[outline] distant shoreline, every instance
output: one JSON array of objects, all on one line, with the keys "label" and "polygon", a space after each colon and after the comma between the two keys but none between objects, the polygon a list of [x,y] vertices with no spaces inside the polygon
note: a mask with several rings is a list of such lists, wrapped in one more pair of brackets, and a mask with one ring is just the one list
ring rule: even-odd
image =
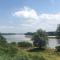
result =
[{"label": "distant shoreline", "polygon": [[[0,33],[2,35],[30,35],[30,36],[34,34],[34,32],[32,33],[33,32],[28,32],[26,33]],[[56,33],[54,32],[47,32],[48,36],[56,36]]]}]

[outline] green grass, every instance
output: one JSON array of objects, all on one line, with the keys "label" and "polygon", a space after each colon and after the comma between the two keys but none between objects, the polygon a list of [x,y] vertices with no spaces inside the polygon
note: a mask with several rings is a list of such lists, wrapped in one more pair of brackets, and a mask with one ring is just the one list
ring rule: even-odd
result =
[{"label": "green grass", "polygon": [[34,51],[30,52],[26,50],[28,49],[19,49],[17,53],[14,57],[10,57],[12,56],[6,54],[2,55],[0,55],[0,60],[60,60],[60,53],[53,52],[55,51],[51,49],[49,49],[42,51]]},{"label": "green grass", "polygon": [[[28,59],[26,60],[60,60],[60,55],[59,55],[55,52],[53,51],[55,50],[49,49],[46,50],[38,52],[29,52],[25,50],[20,50],[17,55],[19,55],[17,56],[21,55],[24,57],[25,55]],[[59,52],[59,54],[60,54],[60,53]]]}]

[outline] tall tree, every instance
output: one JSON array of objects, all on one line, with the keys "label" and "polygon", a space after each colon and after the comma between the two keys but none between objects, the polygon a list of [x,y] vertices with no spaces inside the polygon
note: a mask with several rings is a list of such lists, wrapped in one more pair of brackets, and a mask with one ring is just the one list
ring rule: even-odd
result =
[{"label": "tall tree", "polygon": [[41,29],[37,30],[37,31],[33,36],[32,38],[34,46],[41,48],[46,46],[47,40],[48,40],[47,33]]},{"label": "tall tree", "polygon": [[60,24],[59,24],[56,31],[56,38],[59,39],[60,39]]}]

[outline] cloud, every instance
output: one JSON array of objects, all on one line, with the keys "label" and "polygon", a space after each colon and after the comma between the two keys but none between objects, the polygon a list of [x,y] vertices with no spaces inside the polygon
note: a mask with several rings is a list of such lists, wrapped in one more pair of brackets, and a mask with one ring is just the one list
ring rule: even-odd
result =
[{"label": "cloud", "polygon": [[37,11],[33,9],[28,7],[26,7],[22,8],[22,9],[15,12],[14,12],[13,16],[16,16],[20,18],[20,17],[24,18],[22,22],[21,27],[23,27],[22,30],[24,30],[26,28],[27,31],[35,31],[40,28],[41,28],[47,31],[52,31],[56,30],[57,24],[60,24],[60,12],[54,13],[37,13]]},{"label": "cloud", "polygon": [[2,25],[4,26],[0,26],[0,29],[14,29],[16,27],[14,26],[10,26],[4,25],[6,26]]},{"label": "cloud", "polygon": [[14,16],[16,16],[21,17],[34,19],[38,19],[38,16],[35,10],[28,7],[24,7],[24,8],[20,10],[15,12],[13,15]]},{"label": "cloud", "polygon": [[44,13],[46,14],[41,14],[40,17],[41,19],[46,20],[44,21],[52,24],[59,24],[60,22],[60,13],[50,14]]},{"label": "cloud", "polygon": [[5,33],[14,33],[12,32],[16,33],[20,33],[18,32],[23,33],[24,30],[22,30],[24,28],[25,29],[23,26],[22,29],[19,27],[21,26],[13,26],[1,25],[0,28],[0,32]]}]

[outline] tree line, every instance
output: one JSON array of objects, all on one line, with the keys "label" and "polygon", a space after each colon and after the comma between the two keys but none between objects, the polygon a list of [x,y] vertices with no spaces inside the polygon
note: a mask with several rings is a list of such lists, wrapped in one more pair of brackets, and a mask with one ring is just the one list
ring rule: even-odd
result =
[{"label": "tree line", "polygon": [[[56,32],[54,31],[55,32],[50,31],[52,32],[45,32],[49,35],[47,36],[56,36]],[[25,33],[25,35],[34,35],[36,33],[34,32],[29,32]]]}]

